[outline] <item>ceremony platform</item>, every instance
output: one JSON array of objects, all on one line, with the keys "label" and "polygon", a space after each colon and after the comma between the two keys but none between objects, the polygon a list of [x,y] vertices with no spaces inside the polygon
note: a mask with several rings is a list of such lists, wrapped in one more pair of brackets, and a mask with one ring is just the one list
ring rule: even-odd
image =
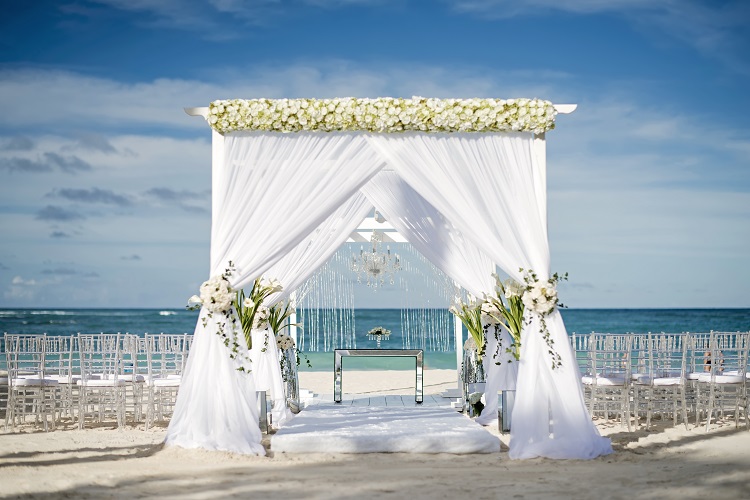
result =
[{"label": "ceremony platform", "polygon": [[[271,449],[276,453],[449,453],[461,454],[482,453],[495,453],[500,451],[500,440],[474,421],[452,409],[439,406],[417,406],[411,397],[411,405],[407,403],[409,398],[395,396],[390,398],[392,405],[388,406],[388,399],[368,398],[368,403],[379,403],[383,401],[387,405],[373,405],[317,404],[305,408],[290,422],[277,431],[271,438]],[[364,398],[359,398],[359,402],[364,403]]]}]

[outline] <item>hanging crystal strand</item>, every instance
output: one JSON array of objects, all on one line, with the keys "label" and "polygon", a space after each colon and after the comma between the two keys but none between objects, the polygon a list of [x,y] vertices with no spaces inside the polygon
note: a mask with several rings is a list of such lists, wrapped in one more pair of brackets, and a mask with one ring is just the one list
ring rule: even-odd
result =
[{"label": "hanging crystal strand", "polygon": [[[347,345],[351,348],[356,348],[356,333],[355,322],[354,295],[354,285],[352,280],[348,278],[343,279],[344,288],[344,292],[343,296],[347,299],[347,325],[346,329],[347,335]],[[346,255],[342,253],[341,258],[342,263],[346,263],[346,260],[348,253]]]},{"label": "hanging crystal strand", "polygon": [[[325,352],[329,352],[332,346],[331,341],[330,307],[329,301],[330,293],[329,273],[326,272],[322,279],[323,299],[324,303],[322,307],[323,320],[324,350]],[[328,270],[326,266],[326,271]]]},{"label": "hanging crystal strand", "polygon": [[406,293],[404,290],[406,287],[406,283],[403,275],[398,277],[398,286],[401,291],[401,309],[399,312],[401,319],[401,349],[411,349],[411,338],[408,331],[405,327],[406,321],[405,323]]},{"label": "hanging crystal strand", "polygon": [[[341,348],[346,347],[344,325],[344,308],[345,306],[343,294],[343,282],[342,284],[343,273],[337,273],[334,276],[332,281],[334,285],[333,296],[333,308],[336,339],[336,347]],[[336,268],[340,263],[340,259],[337,251],[333,258]]]}]

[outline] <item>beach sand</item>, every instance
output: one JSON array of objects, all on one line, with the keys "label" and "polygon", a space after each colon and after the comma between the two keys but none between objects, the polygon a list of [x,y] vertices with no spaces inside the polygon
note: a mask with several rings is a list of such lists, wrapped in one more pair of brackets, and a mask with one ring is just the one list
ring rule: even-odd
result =
[{"label": "beach sand", "polygon": [[[631,432],[611,422],[598,423],[602,433],[612,438],[616,453],[590,461],[538,459],[519,461],[509,460],[507,451],[490,455],[346,454],[290,455],[270,452],[267,458],[162,446],[166,426],[158,426],[147,431],[131,426],[118,431],[110,425],[80,431],[70,425],[49,434],[29,429],[12,433],[0,432],[0,496],[18,498],[268,498],[279,495],[283,498],[433,498],[585,498],[750,498],[750,434],[743,425],[737,430],[732,420],[706,433],[703,427],[665,426]],[[344,376],[345,392],[410,394],[413,389],[413,372],[367,372],[346,372]],[[454,370],[428,370],[425,374],[425,393],[437,394],[456,384]],[[320,393],[332,392],[332,374],[315,372],[300,374],[301,387]],[[486,428],[497,435],[497,427]]]}]

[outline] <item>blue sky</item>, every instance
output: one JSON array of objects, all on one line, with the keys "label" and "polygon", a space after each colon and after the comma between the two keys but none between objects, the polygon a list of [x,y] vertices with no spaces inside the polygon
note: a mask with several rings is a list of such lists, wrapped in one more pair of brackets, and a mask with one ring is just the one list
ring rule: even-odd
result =
[{"label": "blue sky", "polygon": [[188,2],[173,0],[9,0],[0,21],[0,143],[0,307],[181,307],[207,276],[210,223],[210,128],[181,112],[184,106],[203,106],[219,98],[368,96],[536,97],[580,105],[575,114],[558,118],[558,128],[548,134],[548,187],[553,270],[571,274],[561,297],[570,307],[750,307],[750,128],[747,118],[750,107],[750,3],[739,1],[651,0],[432,0],[216,0]]}]

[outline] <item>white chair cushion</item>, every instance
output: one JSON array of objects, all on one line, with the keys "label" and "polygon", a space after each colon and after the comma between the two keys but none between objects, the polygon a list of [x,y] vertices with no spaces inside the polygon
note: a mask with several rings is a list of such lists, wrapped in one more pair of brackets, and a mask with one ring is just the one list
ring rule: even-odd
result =
[{"label": "white chair cushion", "polygon": [[46,379],[27,377],[29,378],[17,378],[12,380],[12,385],[17,387],[40,386],[52,386],[59,385],[57,380]]},{"label": "white chair cushion", "polygon": [[181,383],[181,379],[154,379],[151,384],[155,387],[179,387]]},{"label": "white chair cushion", "polygon": [[119,379],[117,381],[113,380],[90,379],[85,381],[83,380],[78,380],[75,384],[79,386],[94,387],[107,387],[124,386],[128,384],[128,381]]},{"label": "white chair cushion", "polygon": [[686,375],[686,379],[694,381],[700,379],[698,378],[705,373],[702,372],[691,372]]},{"label": "white chair cushion", "polygon": [[587,385],[608,386],[622,386],[626,385],[626,381],[624,376],[592,376],[588,375],[582,377],[582,383]]},{"label": "white chair cushion", "polygon": [[678,386],[682,384],[682,380],[679,376],[677,377],[660,377],[654,378],[653,383],[654,386]]},{"label": "white chair cushion", "polygon": [[[729,374],[722,375],[715,375],[714,382],[718,384],[738,384],[743,382],[743,377],[737,374],[733,375]],[[711,383],[711,374],[701,374],[698,379],[699,382],[704,383]]]},{"label": "white chair cushion", "polygon": [[70,376],[66,375],[50,375],[45,377],[46,379],[57,380],[60,384],[65,384],[75,383],[82,378],[80,375],[74,375]]}]

